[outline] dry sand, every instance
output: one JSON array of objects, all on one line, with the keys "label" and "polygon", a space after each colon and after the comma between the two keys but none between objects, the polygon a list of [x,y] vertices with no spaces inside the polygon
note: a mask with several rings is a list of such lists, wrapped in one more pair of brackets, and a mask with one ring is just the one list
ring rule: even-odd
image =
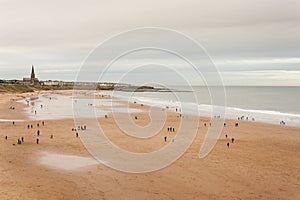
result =
[{"label": "dry sand", "polygon": [[[228,120],[221,137],[212,152],[204,159],[198,159],[198,153],[207,129],[202,124],[209,119],[199,119],[199,129],[196,139],[184,155],[170,166],[158,171],[142,174],[130,174],[117,171],[95,162],[72,130],[74,123],[72,119],[45,121],[45,127],[38,121],[28,121],[22,111],[23,105],[11,99],[23,98],[19,95],[13,94],[0,94],[0,119],[14,119],[25,120],[14,125],[10,122],[0,122],[0,200],[13,199],[105,199],[300,199],[300,128],[241,121],[238,127],[234,127],[235,121]],[[167,126],[178,127],[179,118],[173,113],[169,113],[167,122],[162,132],[149,140],[140,140],[129,137],[119,130],[111,116],[99,119],[110,140],[124,149],[136,152],[147,152],[152,151],[165,145],[163,137],[168,134],[168,142],[175,135],[167,132]],[[133,121],[142,126],[149,124],[149,116],[145,113],[132,114]],[[225,138],[225,133],[237,140],[228,149],[226,144],[230,140]],[[37,123],[40,123],[40,144],[36,144]],[[25,137],[25,142],[21,145],[16,145],[18,137]],[[34,129],[27,129],[27,124],[34,124]],[[140,105],[130,105],[135,108]],[[14,106],[14,111],[8,108]],[[144,106],[146,111],[150,107]],[[133,116],[139,117],[136,121]],[[5,141],[5,136],[9,137]],[[50,139],[51,134],[54,138]]]}]

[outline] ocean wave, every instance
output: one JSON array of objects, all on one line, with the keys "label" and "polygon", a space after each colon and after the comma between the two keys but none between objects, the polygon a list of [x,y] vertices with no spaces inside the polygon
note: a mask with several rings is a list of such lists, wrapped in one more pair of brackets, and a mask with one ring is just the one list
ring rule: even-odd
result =
[{"label": "ocean wave", "polygon": [[[114,97],[124,100],[156,107],[167,108],[171,111],[175,112],[184,108],[185,114],[196,115],[204,117],[223,117],[227,119],[245,120],[252,121],[275,124],[280,124],[280,122],[284,121],[286,125],[300,127],[300,114],[288,113],[270,110],[261,110],[249,109],[234,107],[228,107],[220,106],[205,104],[197,104],[190,102],[182,102],[162,99],[158,98],[144,97],[141,96],[137,97],[129,97],[124,95],[120,94],[114,95]],[[188,108],[195,108],[196,105],[198,110],[192,110]]]}]

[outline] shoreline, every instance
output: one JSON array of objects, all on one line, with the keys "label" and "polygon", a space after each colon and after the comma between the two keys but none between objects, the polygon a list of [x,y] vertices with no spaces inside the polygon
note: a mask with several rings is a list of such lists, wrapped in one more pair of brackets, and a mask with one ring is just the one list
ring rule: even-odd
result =
[{"label": "shoreline", "polygon": [[[238,116],[226,116],[225,119],[226,120],[246,121],[251,122],[263,123],[275,125],[294,127],[300,127],[300,125],[296,122],[292,123],[288,123],[284,120],[286,116],[287,117],[296,117],[296,118],[300,117],[300,114],[288,113],[283,113],[278,111],[262,110],[245,109],[241,108],[233,107],[226,107],[227,110],[234,110],[243,112],[244,115]],[[10,96],[18,105],[18,100],[24,99],[32,96],[47,95],[51,95],[51,94],[55,95],[72,96],[74,90],[56,90],[52,91],[43,90],[39,91],[25,93],[2,93],[1,96]],[[271,116],[274,115],[278,116],[282,116],[282,118],[278,118],[278,122],[270,120],[260,120],[254,117],[249,113],[259,114],[264,113]],[[153,106],[159,108],[167,107],[171,106],[170,109],[178,107],[176,104],[167,105],[167,102],[163,102],[159,105],[156,105],[150,102],[137,100],[140,103],[142,103],[148,106]],[[87,94],[91,91],[81,90],[77,91],[81,97],[79,98],[87,98]],[[206,114],[202,115],[198,115],[198,117],[210,119],[210,118],[214,118],[206,111],[202,111]],[[0,113],[0,121],[13,120],[21,120],[19,115],[16,119],[9,119],[6,117],[1,117]],[[89,94],[91,99],[93,98],[98,99],[103,99],[107,97],[101,97],[96,96],[98,95],[92,96],[94,95]],[[126,103],[127,101],[121,98],[115,98],[116,101],[120,101]],[[107,93],[107,90],[100,90],[94,93],[99,94],[102,92]],[[204,106],[208,107],[212,107],[212,105],[206,105],[198,105],[198,107]],[[19,105],[25,110],[26,106]],[[244,119],[237,120],[241,117],[244,117]],[[286,124],[281,124],[282,120]],[[6,112],[0,112],[1,114]],[[246,117],[250,119],[246,120]],[[21,118],[25,117],[23,115]],[[216,108],[219,106],[215,106]],[[28,115],[27,117],[26,118],[28,119]],[[129,102],[132,103],[134,102]]]}]

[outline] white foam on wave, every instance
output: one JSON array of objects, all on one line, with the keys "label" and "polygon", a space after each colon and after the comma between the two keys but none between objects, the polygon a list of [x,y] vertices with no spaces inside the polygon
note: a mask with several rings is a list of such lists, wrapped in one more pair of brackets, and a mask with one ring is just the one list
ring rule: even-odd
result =
[{"label": "white foam on wave", "polygon": [[162,99],[146,97],[135,97],[130,99],[126,96],[122,96],[122,94],[118,94],[116,97],[123,100],[129,101],[135,101],[138,103],[142,103],[151,106],[159,107],[164,108],[168,107],[170,110],[174,111],[179,108],[185,107],[185,114],[196,115],[206,117],[210,117],[217,116],[224,117],[227,119],[236,119],[240,117],[244,116],[244,119],[252,120],[265,123],[278,124],[283,121],[287,124],[285,125],[300,127],[300,114],[286,113],[269,110],[259,110],[247,109],[232,107],[226,107],[204,104],[197,105],[198,111],[186,109],[191,108],[196,104],[194,103],[182,102],[174,101],[170,101]]}]

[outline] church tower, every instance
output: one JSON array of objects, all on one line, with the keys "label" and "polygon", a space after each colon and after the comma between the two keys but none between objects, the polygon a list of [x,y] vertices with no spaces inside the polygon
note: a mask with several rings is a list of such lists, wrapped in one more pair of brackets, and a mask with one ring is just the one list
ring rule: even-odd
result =
[{"label": "church tower", "polygon": [[40,83],[38,79],[36,77],[35,72],[33,64],[31,70],[31,74],[30,78],[23,78],[23,84],[26,85],[30,85],[32,86],[36,85],[40,85]]},{"label": "church tower", "polygon": [[32,65],[31,76],[31,78],[34,82],[35,77],[34,66]]},{"label": "church tower", "polygon": [[32,64],[31,74],[31,78],[30,79],[31,85],[35,85],[39,83],[39,82],[35,75],[34,67]]}]

